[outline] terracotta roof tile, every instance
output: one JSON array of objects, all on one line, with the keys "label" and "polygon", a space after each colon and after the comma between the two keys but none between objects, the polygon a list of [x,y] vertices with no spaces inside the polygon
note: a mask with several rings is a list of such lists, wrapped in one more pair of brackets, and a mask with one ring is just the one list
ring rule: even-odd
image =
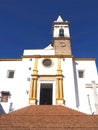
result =
[{"label": "terracotta roof tile", "polygon": [[39,106],[35,106],[31,105],[31,106],[26,107],[10,113],[8,114],[2,115],[0,118],[0,130],[98,130],[98,116],[92,115],[87,115],[83,113],[77,111],[66,107],[60,106],[49,106],[51,105],[44,106],[46,105]]},{"label": "terracotta roof tile", "polygon": [[73,109],[62,106],[56,105],[39,105],[41,106],[37,105],[31,105],[20,109],[16,111],[11,112],[10,114],[19,115],[83,115],[85,114],[78,111],[74,110]]}]

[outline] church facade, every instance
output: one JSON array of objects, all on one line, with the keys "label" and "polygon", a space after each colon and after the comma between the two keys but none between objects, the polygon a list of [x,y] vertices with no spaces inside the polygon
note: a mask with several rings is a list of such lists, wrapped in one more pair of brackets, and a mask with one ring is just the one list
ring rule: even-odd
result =
[{"label": "church facade", "polygon": [[52,33],[53,36],[51,44],[46,47],[47,48],[42,49],[38,49],[24,50],[23,56],[20,58],[6,59],[8,58],[2,59],[1,57],[0,62],[0,110],[2,109],[3,111],[7,113],[14,110],[30,105],[61,105],[89,114],[98,114],[98,78],[96,65],[95,58],[75,58],[72,53],[71,45],[71,41],[69,27],[69,22],[67,21],[63,21],[63,19],[59,16],[57,20],[53,22]]}]

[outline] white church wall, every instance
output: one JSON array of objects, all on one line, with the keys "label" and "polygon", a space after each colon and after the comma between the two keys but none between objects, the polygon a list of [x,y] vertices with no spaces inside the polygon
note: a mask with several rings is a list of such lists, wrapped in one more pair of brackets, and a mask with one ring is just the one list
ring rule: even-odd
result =
[{"label": "white church wall", "polygon": [[[14,110],[22,107],[28,105],[29,94],[26,93],[29,91],[30,81],[29,82],[28,77],[31,78],[31,72],[28,68],[30,63],[29,59],[28,62],[26,61],[27,59],[23,61],[4,61],[0,62],[0,69],[1,67],[0,72],[0,91],[8,91],[12,94],[11,95],[8,101],[9,102],[1,102],[1,104],[4,108],[5,112],[8,112],[9,110],[10,103],[13,103],[13,108]],[[7,76],[8,70],[13,70],[15,71],[14,76],[13,78],[8,78]]]},{"label": "white church wall", "polygon": [[[0,69],[1,67],[0,71],[0,75],[1,73],[0,78],[0,91],[8,91],[12,94],[10,95],[13,95],[13,92],[14,94],[17,88],[16,85],[17,87],[16,82],[16,76],[17,70],[16,72],[17,68],[17,65],[21,63],[13,61],[7,61],[3,62],[4,61],[0,62]],[[6,77],[8,76],[8,70],[14,70],[15,71],[14,78],[10,78]],[[8,108],[10,107],[5,107],[6,106],[8,106],[10,102],[9,103],[9,99],[7,103],[5,102],[0,104],[2,104],[3,105],[5,109],[6,110],[10,109]],[[12,98],[12,96],[10,97]]]},{"label": "white church wall", "polygon": [[[76,64],[77,70],[78,73],[78,70],[84,70],[84,78],[87,82],[88,79],[88,83],[90,81],[91,83],[91,80],[98,80],[97,77],[98,79],[97,75],[97,71],[96,67],[95,60],[89,60],[83,61],[84,60],[80,61],[76,61],[77,65]],[[79,77],[78,79],[80,79]]]},{"label": "white church wall", "polygon": [[[80,61],[76,61],[76,66],[77,76],[78,86],[79,90],[78,88],[79,94],[79,100],[80,104],[79,109],[80,111],[85,112],[89,114],[91,114],[91,113],[88,96],[89,94],[90,98],[89,96],[91,102],[92,112],[95,111],[93,96],[92,97],[91,91],[88,90],[88,88],[86,88],[86,84],[92,83],[90,82],[92,81],[96,81],[97,83],[97,72],[95,62],[94,60],[89,60],[83,61],[84,60]],[[84,72],[84,76],[81,78],[79,78],[78,72],[79,70],[83,70]],[[90,87],[89,89],[91,89]]]},{"label": "white church wall", "polygon": [[66,60],[62,59],[62,63],[60,64],[62,64],[62,68],[64,77],[63,81],[64,85],[63,83],[64,91],[64,93],[65,105],[71,108],[77,109],[76,108],[75,95],[74,80],[74,75],[73,77],[74,73],[73,66],[73,62],[72,58],[66,58],[64,59]]},{"label": "white church wall", "polygon": [[[61,61],[61,67],[64,78],[63,79],[64,95],[65,105],[71,108],[75,109],[79,109],[79,111],[85,112],[89,114],[90,114],[95,111],[94,100],[94,99],[91,88],[87,88],[86,89],[85,84],[91,83],[92,80],[96,80],[96,84],[97,82],[97,73],[96,68],[95,61],[77,61],[75,62],[76,68],[76,70],[74,70],[73,63],[73,59],[71,58],[62,58]],[[32,71],[34,67],[34,58],[24,58],[20,61],[4,61],[0,62],[0,91],[10,91],[11,95],[7,103],[1,102],[1,104],[6,112],[9,112],[10,103],[13,103],[13,107],[11,107],[15,110],[28,105],[29,103],[29,95],[30,83]],[[44,67],[42,63],[43,59],[44,58],[39,58],[38,61],[38,74],[42,74],[51,75],[51,74],[55,75],[57,71],[57,58],[51,58],[52,62],[53,60],[53,64],[50,68]],[[77,108],[76,102],[77,98],[76,97],[77,93],[75,91],[75,82],[77,79],[77,84],[79,97],[79,101],[78,105],[79,105]],[[9,70],[14,70],[15,72],[14,78],[7,78],[7,71]],[[84,78],[79,78],[78,75],[78,70],[84,70]],[[55,95],[55,84],[54,81],[50,80],[49,82],[53,82],[53,95]],[[89,94],[89,98],[91,105],[90,107],[88,100],[88,96]],[[53,100],[53,104],[55,104],[55,96],[54,96]],[[76,71],[76,76],[74,76],[74,71]],[[38,96],[38,100],[39,102],[39,98]],[[44,81],[39,81],[42,82]]]},{"label": "white church wall", "polygon": [[[63,79],[64,96],[65,104],[66,106],[74,109],[78,109],[78,110],[86,113],[91,114],[91,110],[92,109],[92,112],[96,111],[95,110],[94,102],[94,98],[92,93],[92,89],[91,88],[87,88],[86,89],[85,84],[91,83],[92,80],[96,80],[96,84],[97,82],[97,72],[95,62],[94,60],[84,61],[75,61],[75,67],[77,68],[74,68],[73,63],[73,59],[71,58],[61,58],[61,67],[64,78]],[[0,62],[0,91],[10,91],[11,95],[7,103],[3,102],[1,102],[1,104],[6,112],[9,112],[10,103],[14,104],[13,105],[12,108],[15,110],[28,105],[29,103],[29,93],[31,76],[31,75],[33,71],[35,58],[23,58],[19,61],[4,61]],[[52,62],[53,60],[53,64],[52,66],[48,68],[43,66],[42,62],[44,58],[38,58],[38,74],[43,75],[43,74],[50,75],[55,75],[57,72],[57,65],[58,63],[57,58],[51,58]],[[41,82],[49,82],[53,82],[53,106],[55,103],[55,80],[51,79],[50,81],[45,79],[41,80],[43,81],[39,80]],[[9,70],[14,70],[15,72],[14,78],[7,78],[7,71]],[[84,78],[79,78],[78,75],[78,70],[84,70]],[[90,106],[88,100],[88,94],[89,96],[89,97],[91,105],[91,108],[90,110]],[[76,80],[78,89],[76,91],[75,85],[76,87]],[[40,90],[38,86],[38,91]],[[39,101],[39,96],[38,98],[38,103]],[[76,77],[75,74],[75,70],[76,72]]]}]

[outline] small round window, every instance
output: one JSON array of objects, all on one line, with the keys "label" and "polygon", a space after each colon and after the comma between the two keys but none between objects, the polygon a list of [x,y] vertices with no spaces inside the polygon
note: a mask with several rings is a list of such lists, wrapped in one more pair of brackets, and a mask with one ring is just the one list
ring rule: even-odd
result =
[{"label": "small round window", "polygon": [[50,59],[44,59],[43,61],[43,65],[47,67],[51,66],[52,62]]}]

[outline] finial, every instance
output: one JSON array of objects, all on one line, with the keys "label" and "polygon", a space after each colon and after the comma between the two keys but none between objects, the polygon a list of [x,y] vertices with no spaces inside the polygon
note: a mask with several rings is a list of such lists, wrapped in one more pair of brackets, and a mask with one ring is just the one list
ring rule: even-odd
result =
[{"label": "finial", "polygon": [[58,15],[57,22],[63,22],[63,20],[60,15],[59,17]]}]

